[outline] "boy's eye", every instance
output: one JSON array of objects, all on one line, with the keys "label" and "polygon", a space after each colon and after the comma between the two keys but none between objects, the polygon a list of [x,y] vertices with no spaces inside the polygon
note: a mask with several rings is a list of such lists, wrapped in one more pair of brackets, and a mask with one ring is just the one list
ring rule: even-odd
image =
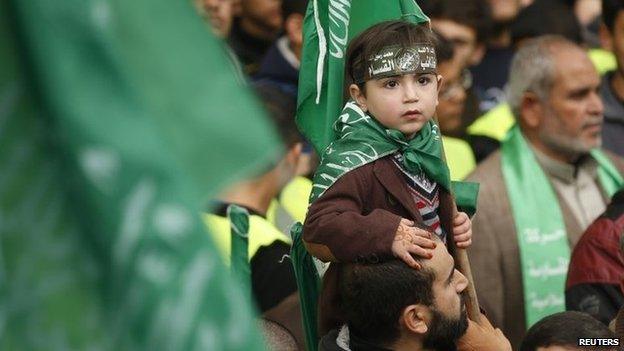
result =
[{"label": "boy's eye", "polygon": [[426,85],[430,83],[432,81],[431,77],[427,76],[422,76],[418,78],[418,83],[422,85]]},{"label": "boy's eye", "polygon": [[384,83],[384,87],[390,88],[394,88],[398,86],[399,85],[398,81],[394,80],[389,80]]}]

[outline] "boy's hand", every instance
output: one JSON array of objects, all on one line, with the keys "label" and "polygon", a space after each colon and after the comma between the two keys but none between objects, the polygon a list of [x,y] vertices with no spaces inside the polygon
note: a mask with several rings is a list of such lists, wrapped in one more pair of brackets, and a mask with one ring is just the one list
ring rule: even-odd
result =
[{"label": "boy's hand", "polygon": [[493,327],[485,315],[481,314],[479,324],[469,319],[468,322],[469,323],[467,331],[457,342],[457,351],[513,351],[509,341],[505,336],[500,329]]},{"label": "boy's hand", "polygon": [[470,219],[466,213],[462,212],[458,212],[453,221],[453,235],[455,243],[458,248],[466,248],[471,245],[472,233],[472,224]]},{"label": "boy's hand", "polygon": [[392,252],[394,256],[402,259],[406,264],[415,269],[420,269],[421,265],[410,255],[413,254],[426,258],[431,258],[433,254],[432,251],[426,249],[433,249],[436,247],[436,243],[431,239],[432,235],[429,231],[415,227],[414,222],[404,218],[402,218],[396,232],[394,240],[392,244]]}]

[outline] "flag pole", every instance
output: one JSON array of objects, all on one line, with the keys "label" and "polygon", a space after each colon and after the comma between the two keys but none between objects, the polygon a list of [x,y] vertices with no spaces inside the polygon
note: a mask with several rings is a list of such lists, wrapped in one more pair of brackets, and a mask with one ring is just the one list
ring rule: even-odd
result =
[{"label": "flag pole", "polygon": [[[454,258],[457,269],[467,278],[468,282],[467,288],[463,292],[468,318],[477,323],[480,324],[481,320],[481,314],[470,264],[466,249],[458,248],[452,237],[451,240],[447,240],[447,246],[449,251]],[[454,197],[452,197],[453,205],[452,219],[453,217],[454,219],[458,212]],[[442,147],[442,159],[446,162],[444,147]],[[435,123],[439,126],[437,114],[434,117]],[[441,141],[443,143],[442,138]]]}]

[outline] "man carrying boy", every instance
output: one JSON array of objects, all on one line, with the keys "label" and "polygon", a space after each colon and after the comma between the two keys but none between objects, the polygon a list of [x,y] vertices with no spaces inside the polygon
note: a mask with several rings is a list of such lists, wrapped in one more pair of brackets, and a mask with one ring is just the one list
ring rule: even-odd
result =
[{"label": "man carrying boy", "polygon": [[435,248],[431,259],[416,258],[422,265],[422,269],[414,270],[401,261],[394,259],[374,264],[368,263],[343,264],[341,270],[341,278],[339,290],[345,314],[345,325],[329,333],[322,338],[319,349],[324,351],[365,350],[393,350],[397,351],[448,350],[511,351],[511,345],[499,329],[495,329],[485,319],[481,326],[467,319],[466,310],[461,294],[467,288],[467,278],[455,268],[453,259],[443,244],[437,239],[440,244]]},{"label": "man carrying boy", "polygon": [[[442,158],[440,135],[437,125],[431,121],[435,111],[441,78],[436,71],[436,58],[431,31],[426,27],[400,21],[387,21],[371,27],[350,42],[346,57],[346,85],[353,101],[348,101],[335,126],[339,138],[327,147],[315,176],[310,206],[303,230],[306,247],[311,254],[324,261],[341,262],[374,262],[387,257],[397,256],[413,268],[421,267],[411,254],[430,259],[437,244],[431,239],[434,233],[444,241],[451,234],[459,247],[464,248],[471,244],[471,223],[466,213],[456,213],[450,190],[449,172]],[[325,275],[320,307],[320,325],[322,334],[342,324],[344,320],[339,310],[337,289],[339,265],[332,264]]]}]

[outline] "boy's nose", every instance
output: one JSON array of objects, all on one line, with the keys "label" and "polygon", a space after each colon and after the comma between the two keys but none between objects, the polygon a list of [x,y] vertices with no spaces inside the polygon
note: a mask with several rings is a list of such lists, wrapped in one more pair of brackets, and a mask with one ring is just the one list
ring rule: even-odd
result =
[{"label": "boy's nose", "polygon": [[410,84],[406,84],[404,88],[404,101],[407,102],[412,102],[417,101],[419,100],[416,88]]}]

